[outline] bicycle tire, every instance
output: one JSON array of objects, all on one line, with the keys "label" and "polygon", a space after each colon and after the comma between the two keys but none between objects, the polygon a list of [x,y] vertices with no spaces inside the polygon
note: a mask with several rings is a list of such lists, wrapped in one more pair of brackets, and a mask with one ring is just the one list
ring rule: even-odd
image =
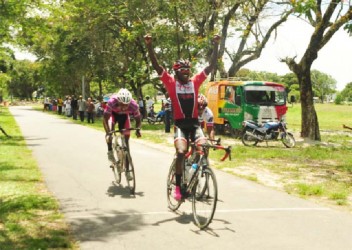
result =
[{"label": "bicycle tire", "polygon": [[[135,193],[136,183],[136,179],[135,174],[134,167],[133,163],[132,158],[129,151],[128,150],[125,154],[125,159],[128,163],[129,164],[128,171],[126,167],[125,170],[125,175],[128,186],[130,190],[130,193],[134,195]],[[130,179],[128,179],[128,172],[132,178]]]},{"label": "bicycle tire", "polygon": [[115,181],[118,185],[119,184],[121,183],[121,172],[119,171],[118,170],[116,165],[114,165],[113,164],[112,169],[114,175]]},{"label": "bicycle tire", "polygon": [[168,206],[172,211],[176,211],[180,206],[181,205],[181,201],[178,201],[174,199],[174,196],[173,196],[176,185],[176,179],[175,175],[176,169],[176,160],[174,159],[170,167],[169,172],[167,178],[167,196]]},{"label": "bicycle tire", "polygon": [[199,188],[198,183],[195,184],[192,191],[192,210],[194,219],[194,223],[201,229],[206,228],[211,222],[213,218],[216,209],[217,201],[218,190],[216,178],[214,173],[212,169],[208,168],[203,171],[202,176],[198,178],[205,178],[205,191],[203,185],[203,188]]},{"label": "bicycle tire", "polygon": [[[118,184],[122,183],[121,182],[121,170],[120,170],[118,165],[117,167],[117,161],[116,163],[112,165],[112,169],[114,176],[115,182]],[[121,150],[119,146],[119,145],[114,142],[113,143],[113,148],[115,159],[119,159],[119,154],[121,154],[117,151]]]}]

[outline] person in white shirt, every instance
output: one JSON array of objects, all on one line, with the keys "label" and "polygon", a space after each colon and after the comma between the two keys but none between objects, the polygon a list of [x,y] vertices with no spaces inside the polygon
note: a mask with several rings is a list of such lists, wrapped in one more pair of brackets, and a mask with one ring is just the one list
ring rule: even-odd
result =
[{"label": "person in white shirt", "polygon": [[211,140],[214,140],[215,138],[214,122],[214,118],[213,113],[209,107],[207,107],[208,103],[206,98],[203,94],[199,94],[198,97],[198,120],[202,128],[205,128],[206,132]]},{"label": "person in white shirt", "polygon": [[146,109],[148,118],[150,115],[151,110],[152,112],[152,107],[154,104],[154,102],[147,94],[146,99]]}]

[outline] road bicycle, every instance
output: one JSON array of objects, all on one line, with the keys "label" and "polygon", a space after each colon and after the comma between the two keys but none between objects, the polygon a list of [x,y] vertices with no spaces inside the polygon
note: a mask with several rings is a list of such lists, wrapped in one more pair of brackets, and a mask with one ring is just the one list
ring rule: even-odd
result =
[{"label": "road bicycle", "polygon": [[[225,151],[225,154],[220,161],[224,161],[227,157],[231,161],[231,146],[225,147],[220,144],[220,140],[215,140],[218,142],[213,145],[208,143],[198,144],[194,143],[190,143],[190,150],[186,155],[183,167],[181,182],[181,189],[182,199],[179,201],[175,200],[173,196],[176,185],[176,179],[175,175],[176,169],[176,154],[170,167],[167,179],[167,194],[168,206],[172,211],[176,211],[186,199],[190,198],[192,202],[192,211],[194,219],[194,223],[201,229],[206,228],[211,223],[216,209],[218,190],[216,178],[214,171],[210,167],[208,156],[209,156],[209,149],[213,148],[214,150],[221,149]],[[188,175],[191,164],[197,164],[197,168],[191,176]],[[202,149],[200,152],[196,152],[198,146]],[[196,157],[197,153],[201,156]]]},{"label": "road bicycle", "polygon": [[139,130],[134,128],[129,128],[127,129],[116,130],[109,132],[113,136],[112,145],[113,149],[115,158],[117,161],[113,164],[111,166],[114,176],[116,183],[119,184],[121,183],[121,173],[125,173],[126,180],[131,194],[135,194],[136,182],[135,172],[133,163],[129,148],[127,147],[125,138],[124,131]]}]

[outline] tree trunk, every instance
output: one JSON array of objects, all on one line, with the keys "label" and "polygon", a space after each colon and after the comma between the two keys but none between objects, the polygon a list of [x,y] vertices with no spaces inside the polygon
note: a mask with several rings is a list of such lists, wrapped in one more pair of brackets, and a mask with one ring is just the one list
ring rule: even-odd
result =
[{"label": "tree trunk", "polygon": [[301,137],[319,141],[321,140],[319,128],[319,124],[313,100],[313,92],[309,69],[303,70],[301,68],[301,73],[297,75],[300,87],[301,105],[301,122],[302,120],[301,129]]}]

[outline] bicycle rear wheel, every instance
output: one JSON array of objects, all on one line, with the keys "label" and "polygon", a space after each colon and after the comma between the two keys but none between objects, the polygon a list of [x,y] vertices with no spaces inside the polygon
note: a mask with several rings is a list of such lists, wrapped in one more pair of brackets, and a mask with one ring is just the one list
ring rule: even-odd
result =
[{"label": "bicycle rear wheel", "polygon": [[211,168],[207,168],[199,178],[198,182],[194,187],[192,191],[192,207],[195,224],[201,229],[206,228],[211,222],[213,218],[216,208],[218,191],[216,178],[214,173]]},{"label": "bicycle rear wheel", "polygon": [[125,175],[128,186],[130,190],[130,193],[134,195],[135,194],[136,182],[134,167],[130,153],[127,151],[125,156],[126,158],[124,159],[128,162],[125,163],[129,164],[128,169],[126,166],[125,171]]},{"label": "bicycle rear wheel", "polygon": [[169,172],[167,178],[167,194],[168,206],[172,211],[176,211],[180,206],[181,205],[181,201],[178,201],[174,199],[174,196],[173,196],[176,185],[176,178],[175,174],[176,168],[176,160],[174,159],[170,167]]}]

